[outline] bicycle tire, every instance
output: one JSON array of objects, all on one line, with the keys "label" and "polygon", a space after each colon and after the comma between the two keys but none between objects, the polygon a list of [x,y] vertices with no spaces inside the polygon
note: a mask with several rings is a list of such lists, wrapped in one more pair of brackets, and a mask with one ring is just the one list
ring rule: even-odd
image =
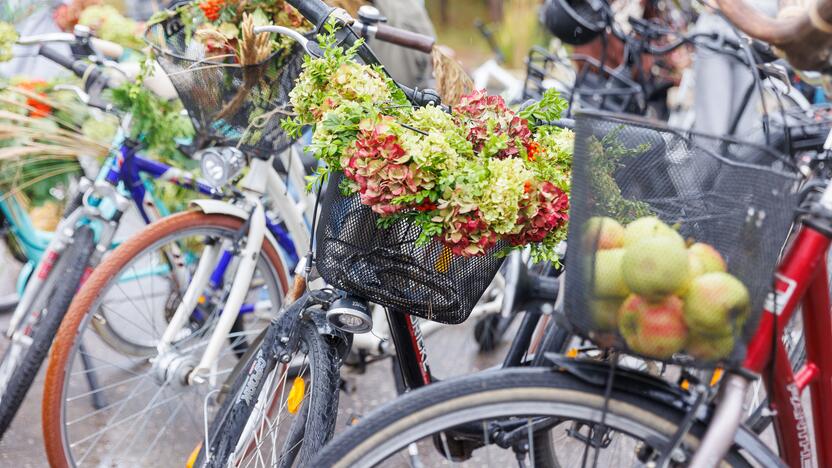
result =
[{"label": "bicycle tire", "polygon": [[32,342],[25,352],[19,364],[11,375],[9,382],[0,400],[0,439],[8,429],[27,394],[47,355],[55,335],[80,284],[95,248],[94,233],[89,227],[83,226],[76,231],[72,243],[63,255],[67,269],[61,272],[53,269],[52,274],[61,274],[61,281],[56,282],[46,306],[47,314],[39,321],[32,338]]},{"label": "bicycle tire", "polygon": [[[115,277],[133,258],[157,242],[180,231],[195,227],[218,228],[237,231],[243,227],[245,220],[231,216],[219,214],[207,214],[197,211],[188,211],[164,218],[146,227],[140,236],[134,236],[110,253],[96,269],[73,300],[55,338],[47,369],[42,406],[42,426],[47,457],[52,467],[66,467],[70,465],[67,455],[71,452],[64,438],[63,394],[67,380],[67,370],[74,352],[75,342],[86,323],[88,313],[111,278]],[[278,283],[284,294],[288,289],[288,282],[280,255],[274,246],[264,238],[261,254],[272,267]]]},{"label": "bicycle tire", "polygon": [[[604,410],[604,389],[588,384],[567,373],[557,372],[544,368],[516,368],[492,372],[483,372],[462,378],[430,385],[405,395],[377,409],[354,426],[334,438],[314,460],[310,466],[373,466],[414,442],[474,419],[474,412],[498,414],[503,417],[525,414],[547,415],[560,421],[554,412],[581,414],[588,418],[600,418]],[[671,438],[685,414],[679,409],[635,393],[614,389],[608,401],[606,425],[616,431],[628,425],[651,432],[641,437],[653,437],[652,443],[658,441],[654,437]],[[737,443],[727,455],[725,461],[731,466],[751,466],[739,451],[771,461],[777,458],[757,439],[737,436]],[[695,447],[707,427],[697,421],[683,440],[689,447]],[[537,413],[522,408],[536,407]]]},{"label": "bicycle tire", "polygon": [[[335,427],[338,403],[338,385],[339,381],[337,349],[320,333],[312,322],[302,319],[298,325],[299,338],[309,351],[312,384],[306,405],[300,410],[306,412],[303,427],[299,427],[293,422],[287,442],[302,437],[302,442],[292,445],[299,447],[288,460],[282,460],[278,466],[307,466],[308,462],[325,444],[332,436]],[[268,375],[276,368],[278,357],[267,350],[274,350],[276,335],[271,335],[272,339],[264,339],[258,346],[258,350],[244,363],[245,372],[233,371],[234,382],[210,426],[209,439],[211,458],[206,460],[204,446],[200,450],[194,466],[217,467],[226,466],[228,460],[237,445],[254,408],[259,399],[244,400],[243,393],[261,395],[267,379],[262,377]],[[254,370],[258,368],[263,369],[259,374]],[[254,385],[254,391],[250,392],[250,385]],[[292,459],[297,457],[297,463]]]}]

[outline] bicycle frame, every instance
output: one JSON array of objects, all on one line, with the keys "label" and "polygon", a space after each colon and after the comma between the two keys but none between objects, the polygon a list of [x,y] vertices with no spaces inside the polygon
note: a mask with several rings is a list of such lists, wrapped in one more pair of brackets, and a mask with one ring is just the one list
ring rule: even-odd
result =
[{"label": "bicycle frame", "polygon": [[[783,460],[791,467],[812,466],[812,440],[801,397],[803,389],[810,388],[817,466],[832,466],[832,356],[825,347],[832,341],[832,326],[826,258],[830,244],[832,233],[825,234],[813,226],[804,223],[789,246],[775,276],[775,290],[767,299],[765,309],[756,333],[749,344],[748,351],[743,367],[751,371],[762,375],[771,391],[772,408],[775,412],[774,427]],[[807,355],[806,363],[797,372],[793,372],[787,351],[781,337],[787,324],[799,305],[801,306]]]}]

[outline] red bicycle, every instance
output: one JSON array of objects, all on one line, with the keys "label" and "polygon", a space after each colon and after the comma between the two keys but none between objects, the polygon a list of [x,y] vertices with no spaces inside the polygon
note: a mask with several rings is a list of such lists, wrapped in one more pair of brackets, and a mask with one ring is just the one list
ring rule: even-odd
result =
[{"label": "red bicycle", "polygon": [[[827,184],[818,197],[799,197],[796,179],[772,169],[786,163],[769,159],[764,149],[661,128],[642,121],[601,114],[584,114],[578,117],[570,221],[570,250],[567,262],[565,315],[574,330],[600,345],[602,359],[549,355],[550,367],[485,372],[415,390],[366,416],[359,424],[335,438],[315,460],[316,466],[371,466],[403,459],[430,465],[447,459],[485,466],[505,466],[513,461],[520,466],[832,466],[832,357],[824,345],[832,342],[832,317],[827,259],[832,238],[832,184]],[[644,218],[660,218],[675,228],[654,246],[665,258],[675,255],[675,236],[713,248],[724,258],[719,285],[735,281],[740,292],[723,301],[726,320],[715,327],[716,312],[697,316],[690,285],[674,284],[677,271],[664,269],[655,281],[626,270],[622,286],[608,273],[598,252],[619,248],[615,230],[597,229],[586,243],[588,221],[602,214],[632,224]],[[761,18],[741,1],[719,0],[726,15],[750,34],[780,47],[800,66],[827,68],[832,32],[832,0],[818,0],[810,14],[781,21]],[[776,440],[774,449],[744,423],[750,385],[761,378],[769,398],[764,414],[772,423]],[[679,386],[626,366],[621,353],[669,363],[685,385]],[[800,313],[805,359],[795,363],[782,337]],[[643,314],[651,320],[632,319],[627,306],[631,295],[645,295],[653,291]],[[717,386],[688,370],[718,367],[725,369]],[[598,148],[611,163],[601,175],[591,161]],[[688,166],[700,153],[710,153],[711,161],[700,166]],[[803,391],[809,387],[812,422],[807,419]],[[694,336],[706,330],[713,334],[696,346]],[[615,295],[610,316],[601,305]],[[654,232],[668,226],[654,221]]]}]

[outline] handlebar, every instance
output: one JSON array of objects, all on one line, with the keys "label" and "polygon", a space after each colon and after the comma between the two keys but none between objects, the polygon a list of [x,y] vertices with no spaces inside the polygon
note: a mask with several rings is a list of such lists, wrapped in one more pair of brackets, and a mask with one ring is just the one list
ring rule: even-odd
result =
[{"label": "handlebar", "polygon": [[[24,36],[19,37],[16,43],[20,45],[28,46],[33,45],[40,45],[52,43],[63,43],[70,44],[75,43],[78,39],[75,34],[67,33],[47,33],[43,34]],[[124,53],[124,48],[120,45],[110,41],[93,37],[89,37],[90,44],[94,50],[111,59],[119,59]]]},{"label": "handlebar", "polygon": [[429,54],[432,52],[435,42],[435,38],[422,34],[398,28],[383,24],[366,27],[370,31],[375,28],[375,38],[382,41],[423,52]]}]

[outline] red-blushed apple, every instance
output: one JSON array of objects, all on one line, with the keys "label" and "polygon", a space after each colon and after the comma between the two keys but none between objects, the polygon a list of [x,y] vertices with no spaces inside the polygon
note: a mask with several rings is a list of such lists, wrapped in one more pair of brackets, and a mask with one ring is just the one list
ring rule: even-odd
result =
[{"label": "red-blushed apple", "polygon": [[727,265],[721,254],[712,246],[704,243],[696,242],[688,248],[689,252],[696,256],[701,262],[704,269],[704,273],[719,272],[727,272]]},{"label": "red-blushed apple", "polygon": [[669,296],[658,302],[651,302],[644,298],[637,295],[630,295],[624,302],[619,310],[619,331],[632,351],[645,356],[660,359],[668,359],[684,348],[688,337],[688,329],[684,321],[682,300],[675,296]]},{"label": "red-blushed apple", "polygon": [[591,217],[584,225],[582,239],[582,248],[587,252],[598,250],[614,249],[623,247],[624,235],[625,230],[622,225],[612,218],[606,217]]},{"label": "red-blushed apple", "polygon": [[706,334],[720,336],[730,335],[740,331],[746,320],[750,311],[750,297],[747,289],[742,282],[730,274],[722,272],[715,272],[701,275],[693,281],[685,298],[684,316],[686,322],[692,331],[699,334]]}]

